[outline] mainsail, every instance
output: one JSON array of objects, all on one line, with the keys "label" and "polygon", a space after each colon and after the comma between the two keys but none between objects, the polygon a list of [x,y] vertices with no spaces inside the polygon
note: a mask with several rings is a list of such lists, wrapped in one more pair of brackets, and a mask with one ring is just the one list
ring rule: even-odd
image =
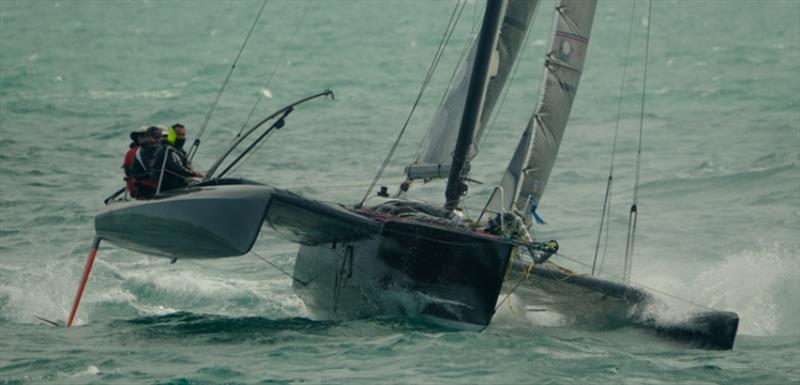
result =
[{"label": "mainsail", "polygon": [[[421,147],[421,151],[413,163],[407,168],[406,173],[410,179],[446,178],[449,172],[469,86],[470,76],[474,66],[477,47],[477,39],[475,39],[465,63],[461,66],[455,85],[435,115],[427,136]],[[491,77],[483,99],[478,125],[475,131],[470,152],[470,160],[477,154],[477,147],[487,122],[516,60],[540,0],[510,0],[507,5],[499,33],[497,48],[493,55],[490,70]]]},{"label": "mainsail", "polygon": [[[531,215],[530,206],[540,200],[557,155],[560,143],[568,120],[581,75],[587,49],[596,6],[596,0],[559,0],[556,4],[554,28],[547,52],[539,101],[502,179],[502,210],[515,211],[529,223]],[[495,195],[498,201],[501,195]]]}]

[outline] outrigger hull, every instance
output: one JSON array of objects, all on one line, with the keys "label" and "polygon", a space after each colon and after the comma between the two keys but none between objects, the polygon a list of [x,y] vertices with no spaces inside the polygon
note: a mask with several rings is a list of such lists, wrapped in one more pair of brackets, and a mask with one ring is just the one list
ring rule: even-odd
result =
[{"label": "outrigger hull", "polygon": [[242,179],[230,178],[211,182],[166,194],[151,200],[130,200],[112,201],[95,219],[95,229],[98,237],[108,242],[130,250],[163,257],[187,259],[220,258],[244,255],[249,252],[264,224],[270,225],[282,238],[298,243],[310,245],[361,239],[380,232],[380,223],[342,207],[305,198],[285,190]]},{"label": "outrigger hull", "polygon": [[267,186],[251,184],[217,186],[213,185],[198,187],[156,199],[112,202],[95,219],[95,230],[99,238],[124,248],[147,254],[172,258],[217,258],[243,255],[250,250],[258,235],[274,190]]},{"label": "outrigger hull", "polygon": [[647,291],[638,287],[589,275],[575,273],[551,263],[539,264],[531,267],[530,263],[520,259],[515,259],[506,280],[505,292],[511,292],[520,297],[525,305],[524,311],[542,313],[552,312],[567,321],[598,328],[612,328],[622,326],[631,326],[653,331],[660,337],[687,344],[694,347],[710,349],[731,349],[734,343],[739,321],[738,315],[732,312],[709,310],[685,314],[676,314]]}]

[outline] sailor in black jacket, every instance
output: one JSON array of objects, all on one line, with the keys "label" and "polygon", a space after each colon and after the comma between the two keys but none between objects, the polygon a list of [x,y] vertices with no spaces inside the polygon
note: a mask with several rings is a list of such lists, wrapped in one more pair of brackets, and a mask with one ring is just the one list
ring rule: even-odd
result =
[{"label": "sailor in black jacket", "polygon": [[168,191],[173,189],[187,187],[192,181],[192,177],[202,177],[203,174],[194,170],[188,160],[182,146],[185,141],[185,129],[181,124],[176,124],[169,128],[167,138],[156,151],[152,168],[153,175],[157,180],[161,179],[160,184],[160,191]]}]

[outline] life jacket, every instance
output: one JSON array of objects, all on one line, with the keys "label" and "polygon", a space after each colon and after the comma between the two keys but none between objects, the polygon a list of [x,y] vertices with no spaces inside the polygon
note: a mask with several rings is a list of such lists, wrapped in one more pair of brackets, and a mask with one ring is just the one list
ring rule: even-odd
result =
[{"label": "life jacket", "polygon": [[123,168],[125,175],[126,186],[130,196],[138,199],[143,198],[149,198],[156,189],[156,181],[148,174],[149,168],[141,156],[140,146],[136,145],[132,145],[127,152],[124,158]]}]

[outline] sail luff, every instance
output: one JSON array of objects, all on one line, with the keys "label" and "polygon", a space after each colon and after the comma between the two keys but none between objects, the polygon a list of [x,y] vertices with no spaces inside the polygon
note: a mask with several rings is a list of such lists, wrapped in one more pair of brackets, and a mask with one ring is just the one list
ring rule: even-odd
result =
[{"label": "sail luff", "polygon": [[548,47],[539,100],[501,182],[501,186],[506,192],[501,203],[503,210],[515,211],[529,222],[532,214],[528,209],[532,197],[537,203],[541,198],[557,155],[577,90],[586,54],[596,6],[596,0],[559,0],[556,4],[553,32]]},{"label": "sail luff", "polygon": [[[405,170],[410,179],[427,179],[448,177],[451,166],[451,160],[455,147],[464,107],[466,102],[469,83],[476,59],[477,38],[473,43],[465,61],[462,65],[456,78],[455,85],[434,116],[428,133],[414,162]],[[485,90],[479,113],[478,124],[474,133],[469,155],[470,160],[477,154],[477,146],[488,122],[495,105],[499,99],[505,84],[518,57],[521,47],[539,4],[540,0],[509,0],[503,16],[497,44],[491,58],[489,83]]]}]

